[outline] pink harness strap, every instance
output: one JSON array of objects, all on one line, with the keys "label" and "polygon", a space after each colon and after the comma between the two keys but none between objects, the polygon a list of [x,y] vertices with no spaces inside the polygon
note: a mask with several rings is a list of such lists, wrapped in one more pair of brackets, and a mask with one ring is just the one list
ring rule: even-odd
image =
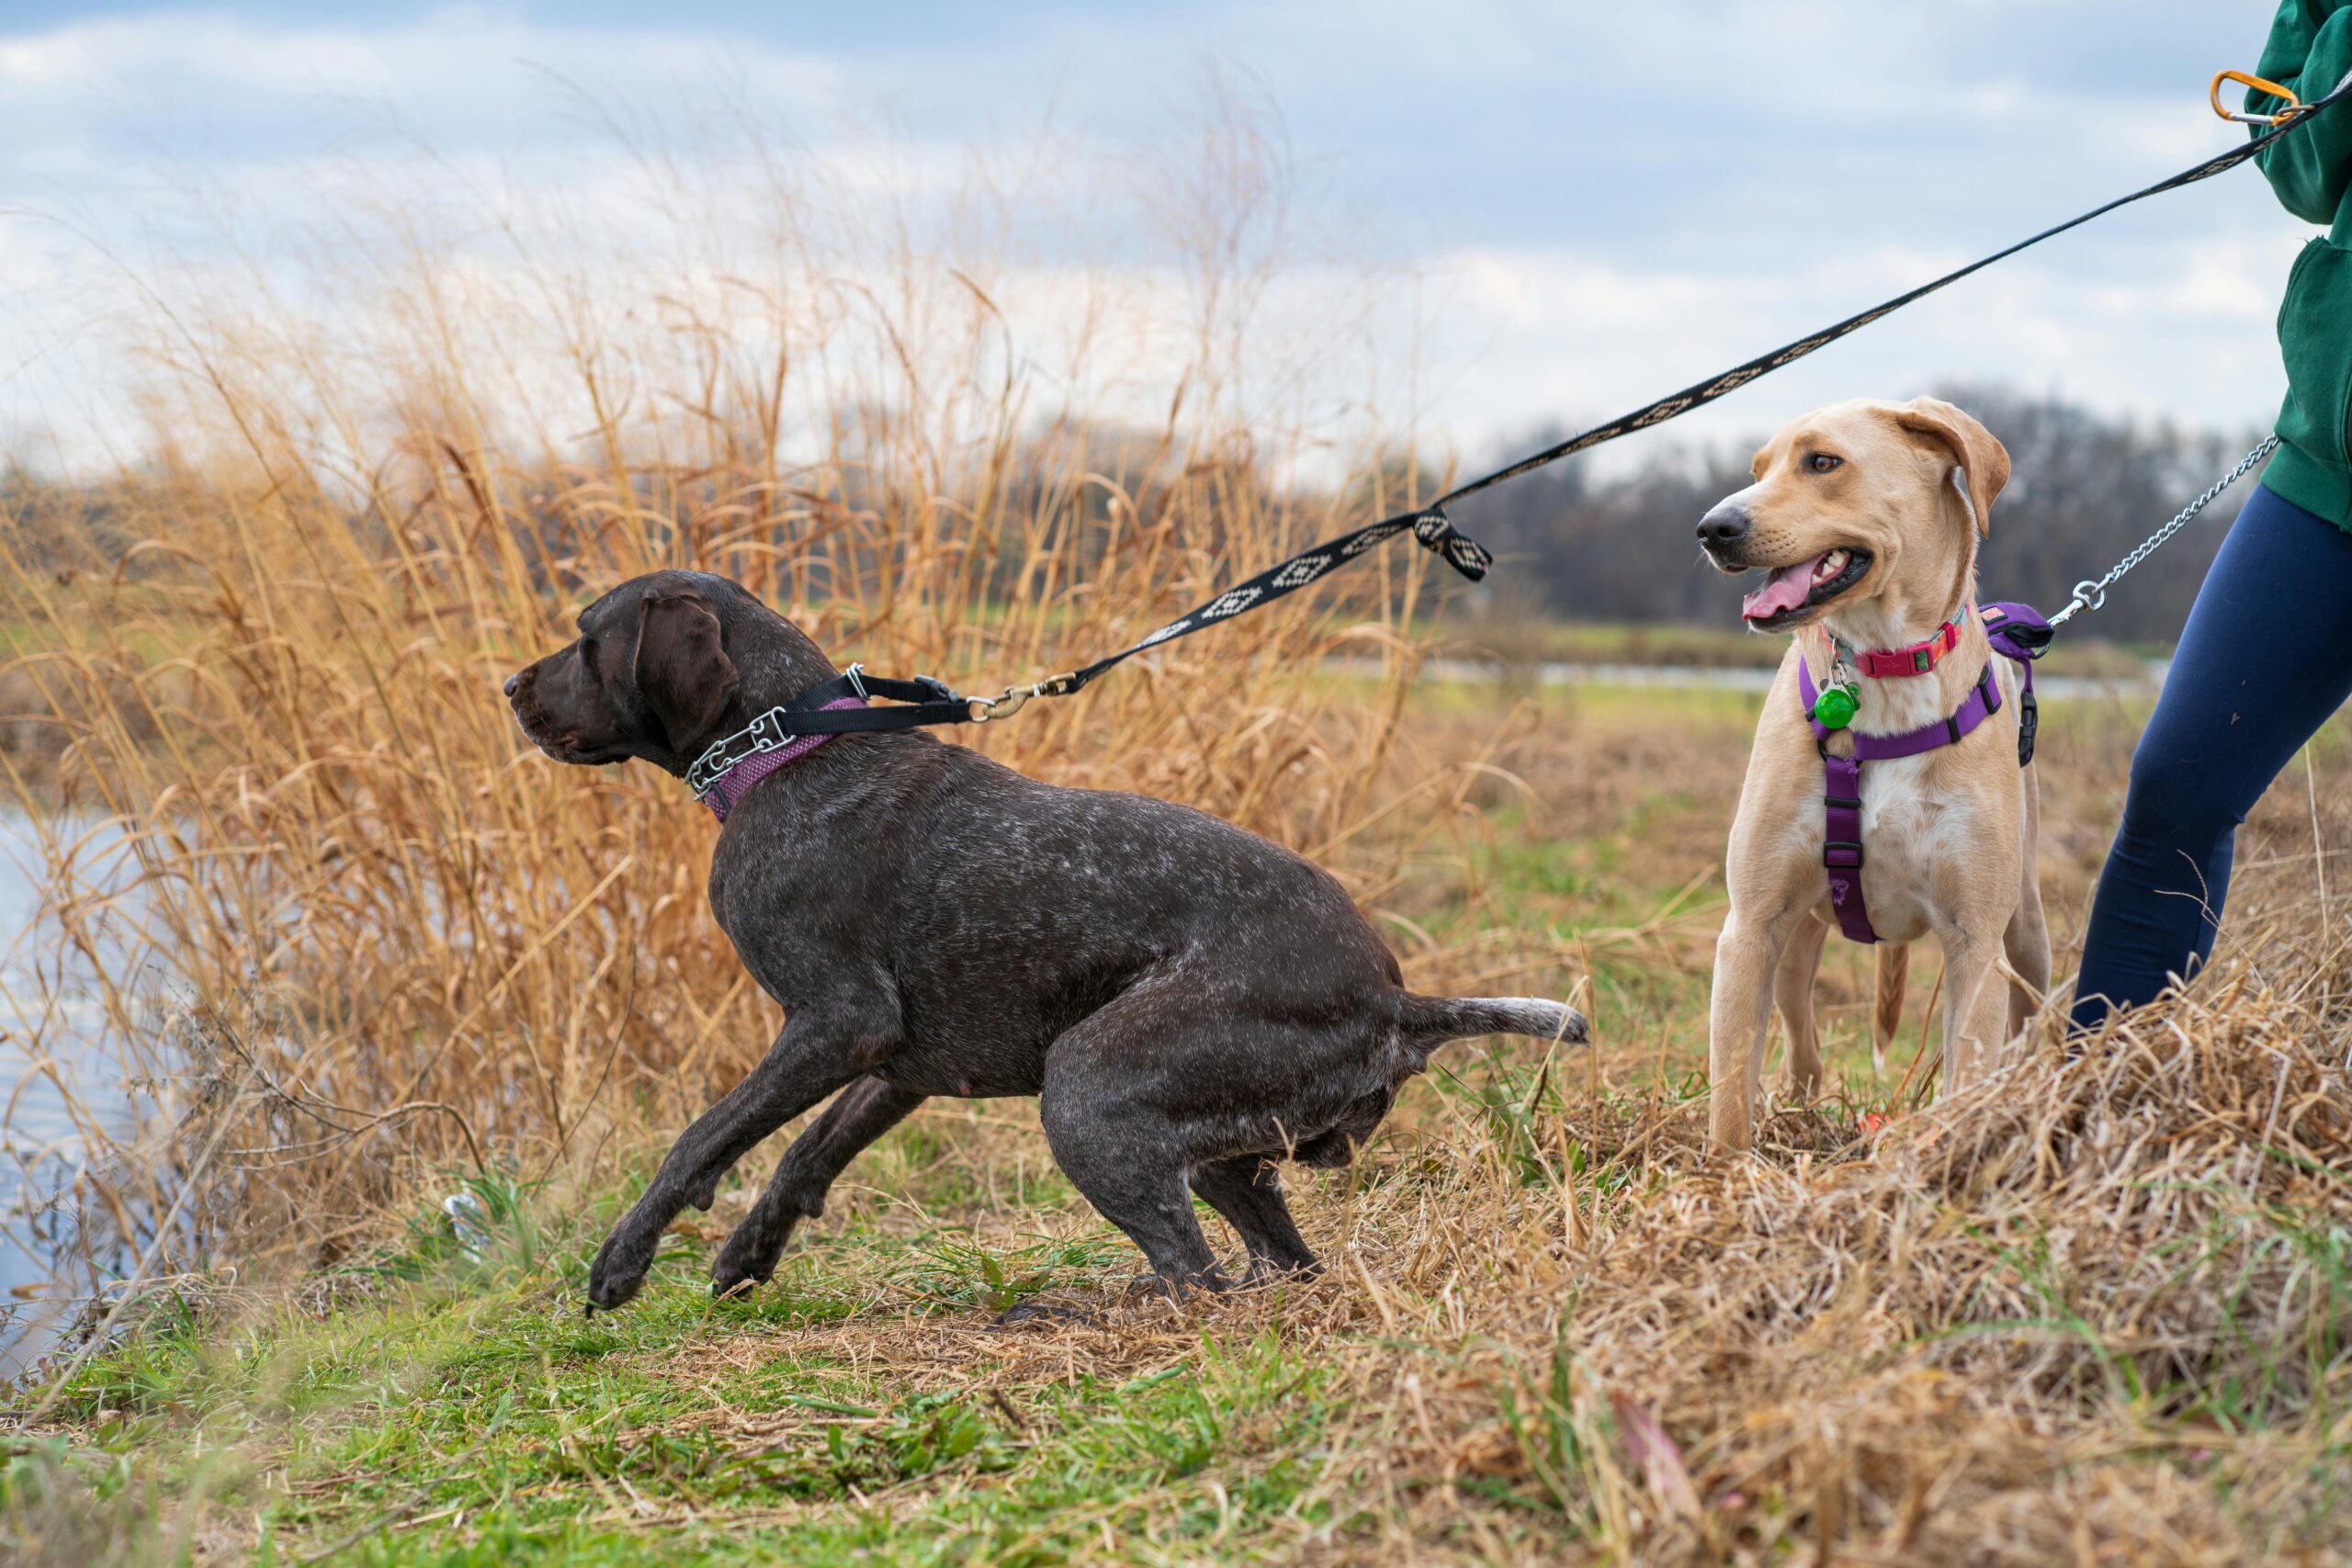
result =
[{"label": "pink harness strap", "polygon": [[[816,734],[796,737],[776,749],[758,752],[737,762],[718,776],[699,797],[723,824],[730,809],[759,782],[838,737],[832,734]],[[867,705],[857,697],[845,697],[825,704],[820,711]]]}]

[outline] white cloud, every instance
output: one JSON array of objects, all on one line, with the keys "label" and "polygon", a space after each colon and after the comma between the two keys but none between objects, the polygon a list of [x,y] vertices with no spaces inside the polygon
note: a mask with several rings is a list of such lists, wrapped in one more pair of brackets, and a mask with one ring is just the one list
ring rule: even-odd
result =
[{"label": "white cloud", "polygon": [[[2260,21],[2188,1],[1890,6],[1869,0],[1672,0],[1540,6],[1494,0],[1314,1],[1070,16],[1009,6],[952,46],[878,15],[855,47],[796,43],[787,20],[590,26],[462,8],[397,22],[283,25],[227,12],[91,19],[0,40],[0,429],[107,423],[119,362],[104,347],[132,276],[212,299],[260,282],[365,344],[399,344],[376,309],[397,215],[478,295],[527,300],[549,269],[605,279],[614,310],[647,310],[656,278],[724,294],[730,267],[775,276],[780,232],[806,250],[797,263],[856,281],[893,241],[980,259],[1018,345],[1050,379],[1083,336],[1097,353],[1086,391],[1120,412],[1164,409],[1190,299],[1177,257],[1137,211],[1139,171],[1177,161],[1187,64],[1216,50],[1257,76],[1283,116],[1301,177],[1291,225],[1306,241],[1264,290],[1250,394],[1346,442],[1375,422],[1408,423],[1478,454],[1542,420],[1609,415],[1838,317],[2034,228],[2230,143],[2200,105],[2204,73],[2255,53]],[[1676,428],[1703,436],[1758,429],[1803,400],[1965,378],[2018,381],[2109,407],[2231,425],[2267,419],[2280,388],[2268,317],[2299,235],[2249,170],[2136,209],[1968,282]]]}]

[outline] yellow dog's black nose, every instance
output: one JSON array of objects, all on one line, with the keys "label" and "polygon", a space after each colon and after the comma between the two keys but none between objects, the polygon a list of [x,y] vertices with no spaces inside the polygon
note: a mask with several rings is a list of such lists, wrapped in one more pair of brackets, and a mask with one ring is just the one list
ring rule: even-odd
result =
[{"label": "yellow dog's black nose", "polygon": [[1736,543],[1747,536],[1751,527],[1750,519],[1742,507],[1727,501],[1719,504],[1706,513],[1698,525],[1697,535],[1701,544],[1710,549],[1719,549]]}]

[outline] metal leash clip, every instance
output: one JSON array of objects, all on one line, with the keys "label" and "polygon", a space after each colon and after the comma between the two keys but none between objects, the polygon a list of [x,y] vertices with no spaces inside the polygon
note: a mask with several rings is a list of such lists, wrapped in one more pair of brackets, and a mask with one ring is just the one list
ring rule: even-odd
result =
[{"label": "metal leash clip", "polygon": [[2068,604],[2048,618],[2048,626],[2053,630],[2085,611],[2098,612],[2106,603],[2106,591],[2131,571],[2232,485],[2265,460],[2280,444],[2275,432],[2264,439],[2229,471],[2114,565],[2100,579],[2081,581],[2074,588]]},{"label": "metal leash clip", "polygon": [[[2267,127],[2282,126],[2309,110],[2291,88],[2251,73],[2234,70],[2224,70],[2216,74],[2211,85],[2210,101],[2213,111],[2223,119],[2237,123]],[[2221,101],[2220,94],[2224,82],[2235,82],[2253,91],[2257,91],[2284,100],[2283,107],[2267,114],[2228,109]]]},{"label": "metal leash clip", "polygon": [[2106,599],[2105,580],[2086,580],[2075,585],[2066,606],[2050,617],[2050,623],[2053,627],[2064,624],[2078,614],[2086,611],[2095,612],[2103,608]]},{"label": "metal leash clip", "polygon": [[1076,671],[1048,677],[1027,686],[1012,687],[993,697],[970,697],[965,699],[971,722],[978,724],[1012,716],[1034,698],[1066,695],[1077,689]]}]

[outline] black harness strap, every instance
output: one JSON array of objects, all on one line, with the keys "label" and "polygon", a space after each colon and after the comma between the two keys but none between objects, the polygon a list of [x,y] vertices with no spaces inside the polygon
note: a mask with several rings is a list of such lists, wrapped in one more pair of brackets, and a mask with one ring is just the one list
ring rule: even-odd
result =
[{"label": "black harness strap", "polygon": [[[933,677],[919,677],[910,681],[867,675],[860,665],[853,664],[848,672],[814,686],[788,704],[771,708],[748,726],[707,746],[686,773],[687,783],[697,795],[705,795],[731,767],[757,754],[777,750],[802,736],[881,732],[975,721],[975,704]],[[876,697],[888,698],[896,706],[827,706],[848,698],[867,702]]]}]

